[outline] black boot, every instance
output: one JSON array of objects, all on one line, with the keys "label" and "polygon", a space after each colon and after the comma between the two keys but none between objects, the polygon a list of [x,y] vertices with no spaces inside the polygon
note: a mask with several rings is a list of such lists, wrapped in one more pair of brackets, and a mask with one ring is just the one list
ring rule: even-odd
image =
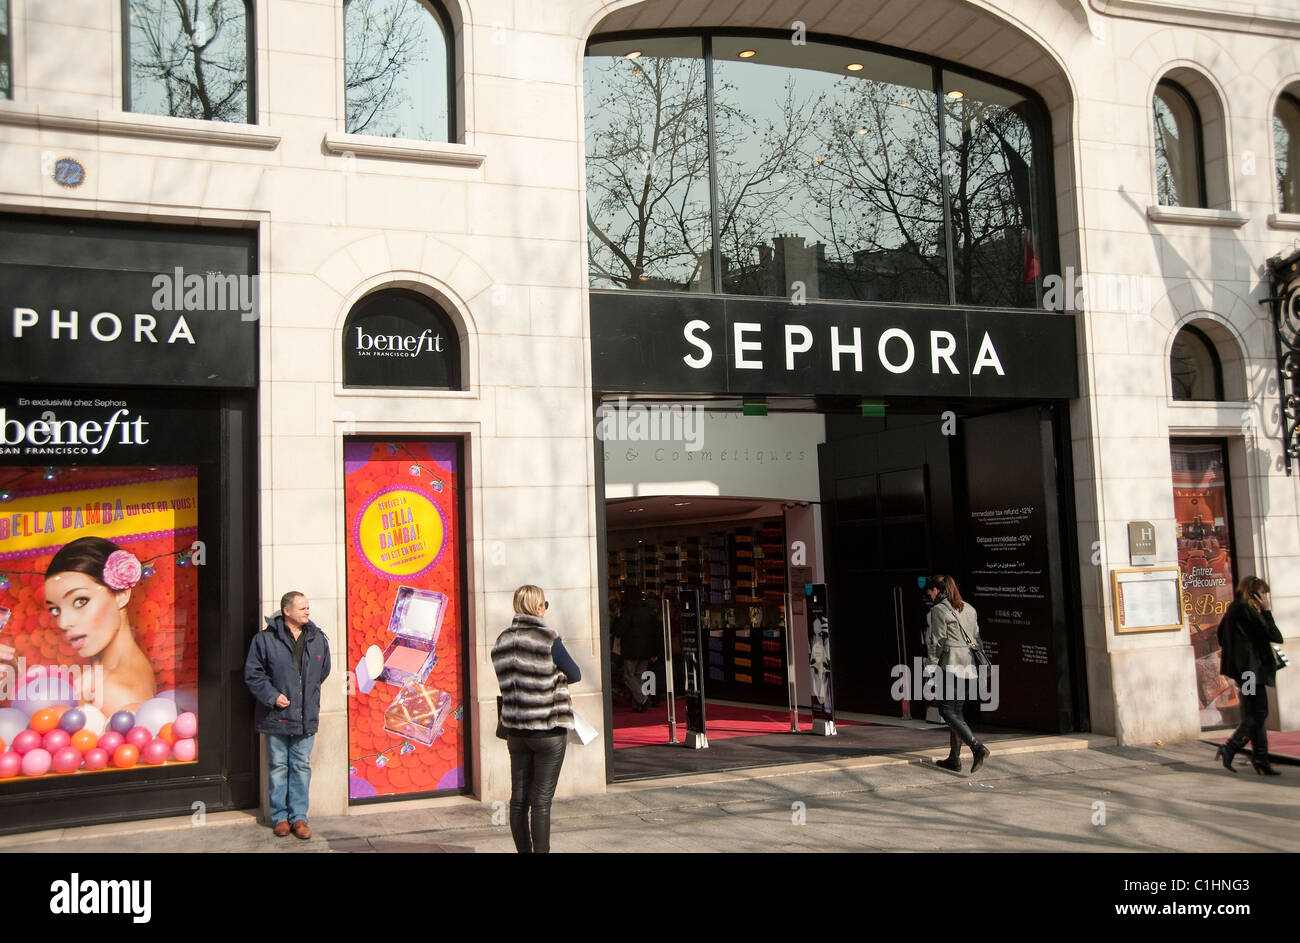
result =
[{"label": "black boot", "polygon": [[1267,733],[1261,728],[1253,739],[1251,763],[1257,775],[1276,776],[1282,775],[1270,765],[1268,752]]},{"label": "black boot", "polygon": [[948,757],[943,760],[936,761],[937,766],[956,772],[961,772],[960,750],[961,746],[961,742],[957,734],[950,729],[950,753]]},{"label": "black boot", "polygon": [[990,752],[982,743],[977,742],[972,748],[972,752],[974,753],[974,757],[971,768],[971,774],[975,773],[983,764]]},{"label": "black boot", "polygon": [[1238,734],[1234,733],[1225,743],[1219,746],[1216,754],[1217,758],[1221,760],[1225,768],[1232,772],[1236,772],[1232,765],[1236,754],[1245,746],[1245,738],[1239,738]]}]

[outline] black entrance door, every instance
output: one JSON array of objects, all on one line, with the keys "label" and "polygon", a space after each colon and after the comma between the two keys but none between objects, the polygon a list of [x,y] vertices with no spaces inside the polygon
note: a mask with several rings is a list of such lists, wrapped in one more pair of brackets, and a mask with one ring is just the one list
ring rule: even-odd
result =
[{"label": "black entrance door", "polygon": [[[891,429],[858,417],[827,415],[827,441],[819,451],[833,634],[832,642],[836,703],[842,710],[902,716],[906,705],[892,694],[899,664],[913,670],[915,657],[925,658],[922,639],[926,616],[919,582],[930,572],[936,557],[950,555],[953,533],[949,449],[938,422],[891,420]],[[913,717],[924,716],[920,706],[911,707]]]}]

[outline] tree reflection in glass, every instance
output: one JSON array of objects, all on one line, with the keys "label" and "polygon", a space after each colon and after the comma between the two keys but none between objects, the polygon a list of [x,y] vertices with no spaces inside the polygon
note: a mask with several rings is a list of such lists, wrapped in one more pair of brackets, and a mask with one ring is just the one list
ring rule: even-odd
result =
[{"label": "tree reflection in glass", "polygon": [[948,301],[936,111],[929,66],[825,44],[719,37],[714,40],[714,55],[720,233],[724,291],[772,296],[942,303]]},{"label": "tree reflection in glass", "polygon": [[602,44],[591,48],[584,68],[589,264],[591,288],[711,291],[706,89],[700,39],[692,38]]},{"label": "tree reflection in glass", "polygon": [[441,142],[449,141],[447,43],[441,22],[428,5],[418,0],[346,0],[344,8],[344,44],[345,126],[348,133]]},{"label": "tree reflection in glass", "polygon": [[245,0],[131,0],[129,7],[128,42],[130,80],[128,110],[141,113],[219,121],[252,122],[249,105],[248,14]]},{"label": "tree reflection in glass", "polygon": [[1028,117],[1030,104],[1019,94],[978,81],[944,72],[944,94],[946,146],[942,170],[948,186],[952,216],[955,294],[956,303],[987,306],[1024,307],[1036,305],[1040,260],[1039,217],[1032,132]]}]

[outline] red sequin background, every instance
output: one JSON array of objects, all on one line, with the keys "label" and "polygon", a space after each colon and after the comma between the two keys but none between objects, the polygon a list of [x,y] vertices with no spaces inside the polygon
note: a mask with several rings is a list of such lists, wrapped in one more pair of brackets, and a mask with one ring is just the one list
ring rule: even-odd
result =
[{"label": "red sequin background", "polygon": [[[384,713],[399,689],[380,681],[365,695],[358,689],[349,699],[350,797],[354,799],[460,789],[465,785],[462,640],[463,634],[460,561],[459,474],[455,442],[349,442],[345,444],[345,493],[348,534],[347,563],[347,670],[354,670],[372,644],[385,651],[395,636],[387,630],[398,588],[403,585],[442,592],[449,598],[435,650],[437,661],[424,684],[450,694],[452,710],[439,735],[428,746],[384,730]],[[367,566],[354,542],[353,527],[357,516],[378,492],[393,485],[422,493],[442,510],[445,528],[443,553],[431,570],[417,577],[383,577]],[[432,487],[435,478],[443,483],[441,492]]]},{"label": "red sequin background", "polygon": [[[158,693],[180,687],[195,692],[198,678],[198,575],[195,566],[177,566],[175,553],[188,550],[196,537],[191,533],[153,535],[147,539],[111,538],[118,546],[133,553],[141,562],[167,554],[153,561],[154,574],[141,580],[133,589],[128,611],[135,638],[153,666]],[[14,648],[13,659],[24,658],[27,665],[90,665],[67,642],[47,612],[44,593],[44,570],[62,544],[57,545],[40,555],[0,562],[0,570],[10,581],[9,589],[0,591],[0,605],[12,611],[0,634],[0,644]],[[139,482],[197,476],[196,468],[156,468],[148,471],[138,468],[60,468],[54,482],[60,490],[48,492],[49,507],[57,516],[69,492],[122,481]],[[43,468],[5,468],[7,478],[27,471],[27,478],[43,482]],[[90,524],[76,536],[97,536],[100,529]],[[111,500],[111,486],[99,500]],[[9,700],[0,700],[0,707],[9,706]],[[197,486],[191,494],[197,502]]]}]

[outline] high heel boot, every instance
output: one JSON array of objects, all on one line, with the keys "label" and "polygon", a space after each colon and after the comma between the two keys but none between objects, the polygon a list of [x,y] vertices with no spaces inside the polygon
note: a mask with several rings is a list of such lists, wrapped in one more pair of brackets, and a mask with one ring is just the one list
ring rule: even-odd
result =
[{"label": "high heel boot", "polygon": [[1281,776],[1280,772],[1274,769],[1269,761],[1267,737],[1266,733],[1261,729],[1254,738],[1251,759],[1252,766],[1257,774],[1264,776]]},{"label": "high heel boot", "polygon": [[936,761],[936,766],[960,773],[961,771],[961,765],[960,754],[961,742],[955,731],[950,730],[950,753],[948,757],[942,760]]}]

